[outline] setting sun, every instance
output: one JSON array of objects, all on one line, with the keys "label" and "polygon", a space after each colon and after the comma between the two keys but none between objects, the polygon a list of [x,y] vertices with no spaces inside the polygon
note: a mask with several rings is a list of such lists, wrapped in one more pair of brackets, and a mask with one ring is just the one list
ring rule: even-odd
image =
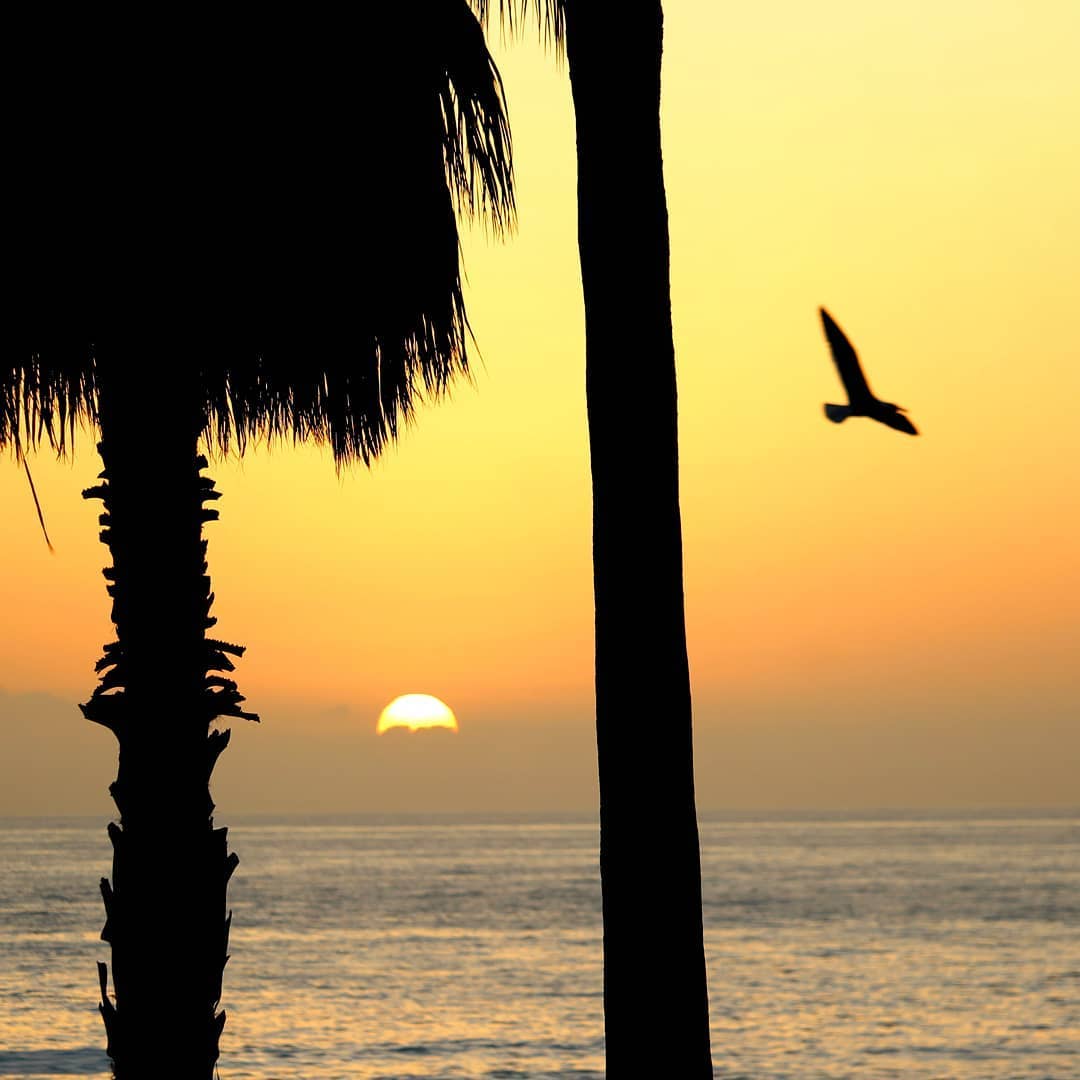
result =
[{"label": "setting sun", "polygon": [[377,725],[377,734],[381,735],[388,730],[401,727],[406,728],[411,732],[435,728],[458,731],[457,719],[451,709],[443,702],[434,696],[423,694],[406,694],[395,699],[385,707],[379,717]]}]

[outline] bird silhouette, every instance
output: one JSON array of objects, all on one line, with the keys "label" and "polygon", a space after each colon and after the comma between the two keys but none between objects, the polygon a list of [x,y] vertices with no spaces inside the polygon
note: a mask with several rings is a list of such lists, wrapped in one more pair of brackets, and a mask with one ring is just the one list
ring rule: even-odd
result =
[{"label": "bird silhouette", "polygon": [[833,359],[848,397],[848,405],[825,404],[824,409],[826,417],[834,423],[841,423],[849,417],[863,416],[876,420],[891,428],[912,435],[918,435],[916,427],[904,414],[906,410],[895,404],[879,400],[871,391],[862,370],[857,354],[847,337],[825,309],[819,308],[826,338],[830,347]]}]

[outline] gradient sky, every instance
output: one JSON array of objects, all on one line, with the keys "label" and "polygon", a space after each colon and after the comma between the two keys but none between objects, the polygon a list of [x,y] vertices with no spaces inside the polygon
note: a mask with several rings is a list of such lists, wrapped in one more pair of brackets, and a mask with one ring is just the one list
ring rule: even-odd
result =
[{"label": "gradient sky", "polygon": [[[697,733],[699,802],[703,809],[1074,804],[1080,761],[1080,423],[1080,78],[1074,64],[1080,9],[1073,0],[941,0],[897,6],[848,2],[740,6],[668,3],[664,127],[680,401],[687,605]],[[514,127],[521,223],[506,245],[474,232],[465,238],[476,381],[429,409],[375,468],[337,475],[326,452],[282,446],[216,465],[223,520],[207,529],[221,635],[249,646],[238,679],[264,724],[240,729],[219,767],[214,791],[222,811],[590,809],[594,804],[589,483],[584,401],[582,308],[576,261],[572,115],[566,71],[531,40],[498,47]],[[72,466],[40,453],[31,461],[57,554],[46,552],[22,471],[0,462],[3,531],[0,814],[108,813],[115,744],[74,710],[94,687],[93,662],[110,636],[95,504],[78,498],[100,467],[86,438]],[[828,425],[820,405],[841,395],[816,318],[824,303],[854,340],[877,392],[908,407],[924,435],[912,440],[867,421]],[[409,690],[438,694],[457,712],[462,733],[373,735],[379,710]]]}]

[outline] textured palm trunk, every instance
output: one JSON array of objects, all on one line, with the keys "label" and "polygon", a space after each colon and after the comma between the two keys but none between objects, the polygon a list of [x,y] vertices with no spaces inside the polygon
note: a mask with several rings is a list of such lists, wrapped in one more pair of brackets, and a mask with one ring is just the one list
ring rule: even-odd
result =
[{"label": "textured palm trunk", "polygon": [[202,505],[218,496],[200,472],[207,462],[198,456],[199,415],[196,398],[183,385],[184,358],[164,371],[158,385],[142,370],[137,383],[126,375],[122,357],[100,358],[101,485],[83,494],[104,500],[102,541],[109,547],[113,566],[105,571],[117,638],[97,666],[105,674],[83,713],[114,731],[119,743],[118,777],[110,788],[121,822],[108,827],[113,847],[113,881],[101,880],[107,916],[102,938],[111,944],[115,1007],[108,998],[105,964],[99,965],[108,1048],[118,1080],[148,1080],[152,1077],[204,1080],[212,1076],[225,1014],[217,1011],[227,947],[226,885],[238,859],[226,851],[226,829],[213,829],[209,776],[229,734],[207,730],[218,714],[241,715],[235,684],[207,673],[232,667],[225,654],[239,649],[206,639],[211,601],[201,525],[217,514]]},{"label": "textured palm trunk", "polygon": [[579,233],[587,343],[587,392],[594,507],[593,544],[596,617],[596,680],[605,966],[603,979],[608,1077],[712,1077],[707,990],[702,933],[700,858],[694,790],[690,689],[685,630],[679,500],[676,380],[670,304],[669,245],[659,120],[662,11],[658,1],[622,4],[614,18],[609,7],[586,0],[567,0],[566,40],[577,127]]}]

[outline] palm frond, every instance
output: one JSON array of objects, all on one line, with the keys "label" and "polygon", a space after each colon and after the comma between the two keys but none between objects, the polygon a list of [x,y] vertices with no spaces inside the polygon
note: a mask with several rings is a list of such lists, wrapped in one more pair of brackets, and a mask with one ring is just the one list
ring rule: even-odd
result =
[{"label": "palm frond", "polygon": [[[563,50],[565,39],[565,12],[567,0],[496,0],[471,0],[481,22],[485,25],[489,23],[492,12],[497,9],[502,24],[512,33],[518,32],[521,22],[535,16],[541,36],[546,44],[555,46],[558,51]],[[598,2],[598,0],[585,0],[585,2]]]},{"label": "palm frond", "polygon": [[[61,456],[66,456],[72,445],[76,430],[81,423],[96,419],[96,397],[92,346],[73,344],[67,347],[55,346],[36,353],[28,345],[21,350],[11,349],[13,356],[0,366],[0,448],[10,447],[18,460],[26,451],[46,443]],[[26,359],[15,359],[19,351]]]},{"label": "palm frond", "polygon": [[446,161],[450,184],[459,208],[472,217],[481,216],[491,221],[498,232],[512,225],[514,210],[511,136],[507,119],[504,89],[501,77],[487,48],[482,27],[466,3],[456,3],[443,10],[445,41],[440,43],[440,52],[446,64],[446,83],[440,89],[446,134]]},{"label": "palm frond", "polygon": [[[3,255],[19,284],[9,308],[31,329],[94,334],[92,346],[48,349],[32,336],[26,350],[0,332],[0,446],[47,441],[63,451],[81,420],[96,421],[95,358],[116,364],[122,348],[133,379],[147,381],[146,409],[169,380],[146,377],[164,364],[176,386],[197,386],[209,441],[223,451],[268,438],[325,441],[339,462],[376,457],[425,397],[438,397],[468,366],[468,328],[462,292],[457,213],[486,217],[497,231],[511,226],[514,208],[510,136],[501,81],[467,0],[419,0],[421,16],[410,5],[388,5],[365,17],[361,56],[353,32],[330,22],[267,16],[254,27],[225,20],[211,46],[202,38],[141,73],[135,98],[124,76],[128,55],[108,39],[65,53],[45,33],[29,47],[35,83],[52,88],[24,118],[12,142],[19,224]],[[190,82],[191,55],[199,56],[199,82]]]}]

